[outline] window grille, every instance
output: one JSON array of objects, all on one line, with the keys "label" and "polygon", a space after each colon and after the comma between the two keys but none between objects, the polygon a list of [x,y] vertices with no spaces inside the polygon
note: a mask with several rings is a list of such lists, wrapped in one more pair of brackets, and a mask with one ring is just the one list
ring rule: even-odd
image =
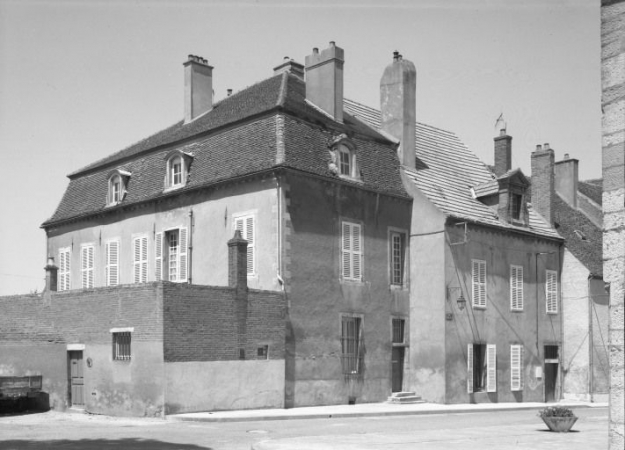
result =
[{"label": "window grille", "polygon": [[405,319],[392,319],[392,343],[397,344],[402,344],[406,341],[404,341]]},{"label": "window grille", "polygon": [[343,316],[341,320],[341,354],[342,370],[345,377],[357,377],[362,375],[362,334],[361,319],[357,317]]},{"label": "window grille", "polygon": [[263,360],[268,359],[268,345],[264,345],[257,348],[257,359],[261,359]]},{"label": "window grille", "polygon": [[473,306],[482,308],[486,307],[486,262],[479,260],[472,260],[472,298]]},{"label": "window grille", "polygon": [[516,266],[512,265],[510,268],[510,295],[511,309],[517,311],[523,310],[523,266]]},{"label": "window grille", "polygon": [[340,174],[342,175],[351,176],[350,151],[346,148],[341,145],[339,152],[339,158]]},{"label": "window grille", "polygon": [[131,332],[112,332],[113,342],[113,360],[131,360]]}]

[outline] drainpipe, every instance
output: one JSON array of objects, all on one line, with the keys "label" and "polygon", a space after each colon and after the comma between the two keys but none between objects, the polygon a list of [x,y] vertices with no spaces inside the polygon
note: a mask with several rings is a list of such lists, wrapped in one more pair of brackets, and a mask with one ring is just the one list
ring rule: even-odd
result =
[{"label": "drainpipe", "polygon": [[188,284],[192,284],[192,272],[193,250],[193,238],[194,218],[193,211],[192,207],[189,211],[189,231],[188,254],[188,274],[187,281],[188,279]]},{"label": "drainpipe", "polygon": [[589,348],[589,362],[588,385],[588,389],[589,399],[592,403],[593,399],[594,383],[594,348],[593,325],[593,316],[591,290],[591,279],[593,278],[593,274],[589,273],[587,280],[587,293],[589,321],[589,332],[588,336]]},{"label": "drainpipe", "polygon": [[277,208],[278,212],[277,223],[277,279],[282,288],[283,292],[285,289],[284,281],[281,275],[282,273],[282,187],[280,183],[280,178],[278,174],[276,174]]}]

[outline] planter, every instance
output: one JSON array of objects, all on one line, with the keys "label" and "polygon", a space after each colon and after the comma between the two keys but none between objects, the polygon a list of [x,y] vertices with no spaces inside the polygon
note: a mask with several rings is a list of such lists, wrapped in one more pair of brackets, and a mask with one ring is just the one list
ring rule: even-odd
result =
[{"label": "planter", "polygon": [[578,418],[575,416],[566,417],[550,416],[543,416],[542,418],[545,423],[551,431],[558,432],[568,432],[576,422]]}]

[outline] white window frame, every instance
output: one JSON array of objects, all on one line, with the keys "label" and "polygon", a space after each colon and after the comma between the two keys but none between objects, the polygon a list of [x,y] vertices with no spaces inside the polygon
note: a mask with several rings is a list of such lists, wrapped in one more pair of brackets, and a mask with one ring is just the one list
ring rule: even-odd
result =
[{"label": "white window frame", "polygon": [[[114,206],[120,204],[123,200],[127,192],[126,187],[128,180],[132,173],[119,169],[115,169],[112,173],[109,174],[108,181],[107,200],[106,202],[107,206]],[[117,181],[119,189],[116,193],[115,189],[115,185]]]},{"label": "white window frame", "polygon": [[[178,227],[170,228],[155,234],[155,277],[156,281],[165,280],[178,283],[183,283],[188,281],[188,248],[189,236],[187,227],[180,226]],[[169,251],[165,252],[165,247],[168,243],[166,238],[167,234],[173,232],[178,232],[178,241],[176,261],[176,280],[170,280],[170,270],[169,261],[164,258],[166,252],[168,260],[170,258]],[[165,278],[165,269],[167,270]]]},{"label": "white window frame", "polygon": [[485,347],[486,352],[483,356],[486,360],[486,365],[485,369],[486,375],[484,390],[479,392],[496,392],[497,386],[496,352],[496,345],[492,344],[469,343],[467,347],[467,393],[471,394],[474,393],[474,346],[476,345]]},{"label": "white window frame", "polygon": [[134,237],[132,246],[133,256],[133,269],[132,278],[134,283],[146,283],[148,280],[148,237],[144,235]]},{"label": "white window frame", "polygon": [[513,311],[523,311],[524,307],[524,296],[523,285],[524,279],[523,270],[523,266],[511,265],[510,268],[510,309]]},{"label": "white window frame", "polygon": [[[341,142],[337,143],[333,148],[334,154],[333,158],[336,164],[338,177],[355,180],[359,180],[360,176],[358,162],[356,154],[352,144],[348,145],[344,139],[341,139]],[[347,161],[343,163],[343,156],[346,156]],[[347,167],[346,174],[343,169]]]},{"label": "white window frame", "polygon": [[524,385],[523,373],[524,359],[524,349],[523,345],[514,344],[510,346],[510,375],[511,391],[523,391]]},{"label": "white window frame", "polygon": [[[406,239],[407,233],[402,230],[391,228],[389,231],[389,282],[391,286],[397,287],[401,287],[405,285],[405,266],[407,250],[406,247]],[[397,255],[395,245],[397,239],[399,242],[399,255]],[[399,281],[396,277],[397,274],[396,267],[399,263]]]},{"label": "white window frame", "polygon": [[115,286],[119,284],[119,271],[120,249],[120,239],[112,239],[106,242],[106,251],[105,258],[106,256],[105,272],[105,281],[107,286]]},{"label": "white window frame", "polygon": [[257,227],[256,212],[245,212],[243,213],[237,213],[233,215],[232,222],[233,231],[240,230],[242,238],[248,241],[247,252],[247,277],[253,277],[257,275],[257,269],[256,258],[257,260],[256,243],[257,238],[256,233]]},{"label": "white window frame", "polygon": [[364,235],[361,223],[351,222],[344,220],[341,223],[341,278],[346,281],[350,281],[361,282],[363,279],[364,263]]},{"label": "white window frame", "polygon": [[546,310],[547,314],[558,314],[558,281],[557,277],[558,275],[557,271],[551,270],[546,270],[545,281],[545,288]]},{"label": "white window frame", "polygon": [[480,308],[482,309],[486,308],[487,290],[487,282],[486,261],[482,260],[472,259],[472,304],[473,308]]},{"label": "white window frame", "polygon": [[81,287],[84,289],[90,289],[94,287],[94,277],[95,255],[95,248],[93,244],[89,243],[90,244],[82,244],[80,248],[81,279]]},{"label": "white window frame", "polygon": [[59,249],[59,264],[58,287],[59,291],[71,290],[71,247],[64,247]]},{"label": "white window frame", "polygon": [[[186,185],[187,183],[189,171],[193,155],[179,150],[175,150],[167,155],[166,160],[165,191],[178,189]],[[180,161],[180,166],[179,179],[176,183],[177,172],[173,172],[177,161]]]}]

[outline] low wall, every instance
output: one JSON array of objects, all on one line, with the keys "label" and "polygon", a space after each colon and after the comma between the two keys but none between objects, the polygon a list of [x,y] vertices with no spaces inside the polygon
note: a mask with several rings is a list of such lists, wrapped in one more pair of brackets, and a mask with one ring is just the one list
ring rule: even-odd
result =
[{"label": "low wall", "polygon": [[189,412],[267,408],[282,408],[284,404],[284,360],[252,360],[248,361],[179,362],[165,364],[166,380],[166,414]]}]

